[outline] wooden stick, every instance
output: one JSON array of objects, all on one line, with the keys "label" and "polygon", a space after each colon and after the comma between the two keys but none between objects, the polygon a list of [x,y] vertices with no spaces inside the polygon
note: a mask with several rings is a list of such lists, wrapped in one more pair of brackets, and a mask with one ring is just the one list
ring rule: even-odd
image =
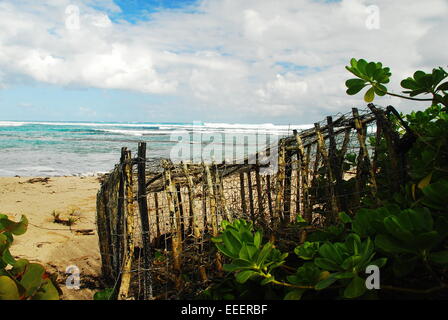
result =
[{"label": "wooden stick", "polygon": [[263,220],[266,225],[268,225],[268,222],[265,215],[263,205],[263,197],[261,181],[259,163],[259,156],[257,152],[256,157],[256,167],[255,172],[256,184],[257,194],[258,210],[258,214]]},{"label": "wooden stick", "polygon": [[251,219],[254,224],[255,224],[256,220],[255,215],[254,205],[253,188],[251,176],[251,171],[248,170],[246,173],[247,180],[248,184],[249,202],[249,210]]},{"label": "wooden stick", "polygon": [[330,219],[330,223],[334,223],[338,218],[338,214],[339,210],[338,207],[334,189],[334,177],[333,170],[330,163],[328,154],[326,150],[324,140],[321,132],[320,131],[320,127],[318,123],[315,123],[315,128],[318,139],[318,146],[319,152],[322,156],[323,160],[326,165],[327,169],[327,177],[329,185],[330,200],[331,214]]},{"label": "wooden stick", "polygon": [[272,223],[274,216],[274,212],[272,198],[271,182],[270,175],[268,175],[267,174],[266,179],[267,198],[268,204],[269,216],[267,220],[268,220],[268,224],[271,223]]},{"label": "wooden stick", "polygon": [[170,219],[172,247],[173,261],[173,265],[175,273],[176,283],[176,287],[179,291],[182,285],[181,272],[182,260],[181,256],[182,250],[182,235],[180,231],[180,213],[178,209],[177,198],[176,193],[176,189],[171,179],[171,170],[169,164],[164,160],[164,171],[165,191],[166,197],[171,219]]},{"label": "wooden stick", "polygon": [[185,220],[185,216],[183,206],[183,201],[182,197],[181,188],[179,184],[176,184],[176,192],[178,209],[180,216],[180,232],[182,237],[182,241],[184,240],[186,235]]},{"label": "wooden stick", "polygon": [[[278,170],[277,174],[276,193],[276,199],[275,204],[276,210],[275,214],[276,214],[275,220],[279,220],[283,222],[283,203],[284,191],[285,169],[285,153],[286,153],[285,149],[284,140],[279,140],[278,159]],[[274,230],[277,223],[276,221],[274,223]]]},{"label": "wooden stick", "polygon": [[147,200],[146,189],[146,142],[140,142],[138,145],[138,162],[137,166],[138,172],[138,203],[142,230],[141,238],[142,236],[143,256],[143,295],[144,299],[152,299],[152,282],[150,268],[151,268],[150,251],[150,231]]},{"label": "wooden stick", "polygon": [[312,221],[310,201],[309,192],[308,165],[309,167],[309,155],[305,154],[305,151],[302,140],[296,129],[293,133],[296,139],[297,147],[298,158],[300,158],[300,184],[302,193],[302,197],[303,217],[310,225]]},{"label": "wooden stick", "polygon": [[123,239],[121,235],[125,234],[124,225],[125,227],[125,220],[126,218],[124,214],[125,204],[125,198],[124,189],[125,185],[124,164],[127,148],[123,147],[121,151],[120,163],[117,169],[119,170],[119,185],[118,192],[117,215],[117,236],[115,240],[117,251],[118,264],[120,267],[123,265],[124,253],[125,248],[124,247]]},{"label": "wooden stick", "polygon": [[125,181],[126,205],[126,249],[126,253],[124,261],[124,265],[122,271],[121,283],[118,296],[118,300],[124,300],[128,299],[131,280],[131,269],[133,257],[134,249],[134,205],[133,203],[134,199],[133,190],[132,167],[131,151],[126,151],[124,167]]},{"label": "wooden stick", "polygon": [[156,237],[157,241],[155,244],[157,248],[158,246],[159,248],[161,239],[160,220],[160,213],[158,197],[158,193],[156,191],[154,194],[155,216],[156,214]]},{"label": "wooden stick", "polygon": [[[371,165],[368,151],[365,140],[366,140],[365,128],[361,122],[359,115],[358,108],[352,108],[354,118],[354,122],[357,133],[359,143],[361,152],[362,160],[362,168],[365,166],[369,173],[370,178],[371,190],[372,195],[375,200],[376,198],[377,190],[377,186],[375,176],[373,169]],[[357,179],[361,173],[360,171],[359,175],[357,169]]]},{"label": "wooden stick", "polygon": [[195,240],[196,246],[198,246],[201,252],[196,258],[199,265],[199,276],[202,281],[206,281],[208,280],[205,268],[203,264],[202,255],[202,248],[199,244],[201,238],[201,234],[199,226],[199,218],[197,212],[197,208],[194,200],[195,188],[192,177],[190,176],[187,165],[184,163],[182,163],[183,172],[187,179],[188,184],[187,184],[189,204],[191,223]]},{"label": "wooden stick", "polygon": [[[218,230],[216,210],[216,202],[210,169],[208,165],[203,164],[207,183],[207,196],[209,200],[210,206],[211,223],[212,229],[212,236],[217,238],[218,234]],[[218,271],[221,272],[222,270],[222,258],[219,252],[217,252],[215,258],[215,263]]]},{"label": "wooden stick", "polygon": [[290,151],[286,151],[285,154],[285,172],[284,189],[283,218],[284,216],[283,224],[286,225],[286,224],[291,222],[291,200],[292,166],[292,152]]},{"label": "wooden stick", "polygon": [[109,226],[107,222],[106,215],[105,192],[105,185],[103,184],[97,194],[96,213],[96,222],[98,230],[99,244],[100,251],[102,264],[101,269],[103,277],[108,284],[112,284],[114,280],[112,276],[111,251],[110,245],[111,243],[111,239]]},{"label": "wooden stick", "polygon": [[247,215],[247,206],[245,194],[245,190],[244,173],[242,172],[241,171],[239,175],[240,181],[240,189],[241,201],[243,217]]}]

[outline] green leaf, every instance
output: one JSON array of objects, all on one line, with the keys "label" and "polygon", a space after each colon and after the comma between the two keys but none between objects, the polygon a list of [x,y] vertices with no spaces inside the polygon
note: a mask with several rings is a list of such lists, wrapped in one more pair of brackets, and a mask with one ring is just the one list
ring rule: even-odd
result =
[{"label": "green leaf", "polygon": [[239,283],[243,284],[253,276],[254,276],[258,273],[257,272],[249,270],[243,270],[245,271],[240,271],[236,276],[236,281]]},{"label": "green leaf", "polygon": [[319,249],[319,243],[317,242],[311,242],[305,241],[302,245],[298,246],[294,249],[294,253],[300,258],[304,260],[312,260],[317,253]]},{"label": "green leaf", "polygon": [[349,87],[346,91],[347,94],[350,95],[354,95],[361,91],[367,84],[362,84],[364,85],[356,85]]},{"label": "green leaf", "polygon": [[3,253],[2,258],[4,262],[10,265],[14,265],[16,262],[16,261],[12,256],[9,250],[10,249],[6,249]]},{"label": "green leaf", "polygon": [[373,76],[376,70],[377,70],[377,66],[376,63],[372,62],[371,62],[367,64],[366,69],[366,73],[368,77],[373,78]]},{"label": "green leaf", "polygon": [[41,285],[42,283],[42,276],[44,275],[45,271],[43,267],[39,264],[33,263],[31,263],[26,267],[25,272],[20,282],[21,285],[25,288],[27,296],[33,296],[34,294]]},{"label": "green leaf", "polygon": [[102,291],[99,291],[94,294],[93,299],[96,300],[111,300],[113,296],[114,293],[114,289],[112,288],[107,288]]},{"label": "green leaf", "polygon": [[262,249],[259,253],[256,260],[256,264],[260,266],[262,265],[269,256],[271,253],[273,248],[273,244],[270,242],[269,242],[265,244]]},{"label": "green leaf", "polygon": [[19,222],[15,222],[5,218],[0,219],[0,232],[6,232],[4,231],[10,232],[15,235],[21,235],[25,233],[27,229],[28,223],[26,216],[22,215],[21,219]]},{"label": "green leaf", "polygon": [[50,279],[47,279],[34,295],[33,294],[32,300],[59,300],[59,293],[55,286],[53,284]]},{"label": "green leaf", "polygon": [[384,258],[380,258],[370,262],[369,264],[371,265],[375,265],[379,268],[383,267],[387,262],[387,258],[383,257]]},{"label": "green leaf", "polygon": [[343,212],[339,212],[339,218],[342,222],[346,224],[348,223],[352,223],[352,219],[351,218],[347,213]]},{"label": "green leaf", "polygon": [[442,90],[443,91],[448,91],[448,81],[446,82],[445,82],[441,84],[437,87],[436,91]]},{"label": "green leaf", "polygon": [[307,289],[296,289],[294,290],[289,292],[285,295],[284,300],[300,300],[303,294],[306,290]]},{"label": "green leaf", "polygon": [[365,280],[359,277],[360,276],[355,276],[348,286],[346,288],[344,291],[344,297],[350,299],[356,298],[359,297],[364,294],[367,289],[365,285]]},{"label": "green leaf", "polygon": [[444,251],[434,252],[429,255],[429,257],[430,261],[437,264],[443,265],[447,265],[448,263],[448,250],[442,250]]},{"label": "green leaf", "polygon": [[20,296],[19,297],[19,292],[16,283],[12,279],[7,276],[0,276],[0,300],[19,300]]},{"label": "green leaf", "polygon": [[316,265],[317,266],[324,270],[333,271],[337,271],[341,269],[340,267],[331,260],[324,258],[317,258],[313,261]]},{"label": "green leaf", "polygon": [[401,243],[389,236],[387,235],[381,234],[376,237],[375,242],[376,247],[380,248],[382,250],[387,253],[415,253],[415,251],[401,245]]},{"label": "green leaf", "polygon": [[330,286],[339,279],[329,276],[329,277],[325,279],[318,282],[315,286],[315,290],[322,290]]},{"label": "green leaf", "polygon": [[354,277],[356,275],[352,272],[339,272],[331,275],[333,277],[337,279],[350,279]]},{"label": "green leaf", "polygon": [[256,248],[259,248],[261,244],[262,239],[262,235],[261,232],[257,231],[254,236],[254,244]]},{"label": "green leaf", "polygon": [[375,96],[375,92],[373,87],[372,87],[368,90],[367,90],[364,96],[364,101],[369,103],[373,101]]},{"label": "green leaf", "polygon": [[366,81],[358,78],[352,78],[354,79],[350,79],[345,82],[346,87],[349,88],[356,86],[363,86],[363,88],[366,84]]}]

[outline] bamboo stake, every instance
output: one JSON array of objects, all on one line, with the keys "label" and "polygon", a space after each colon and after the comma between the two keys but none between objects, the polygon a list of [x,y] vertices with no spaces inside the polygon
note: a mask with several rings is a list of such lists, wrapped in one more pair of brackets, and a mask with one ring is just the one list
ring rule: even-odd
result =
[{"label": "bamboo stake", "polygon": [[258,210],[258,215],[263,218],[264,223],[267,225],[268,223],[264,212],[263,203],[263,197],[261,181],[259,163],[259,156],[257,152],[256,157],[256,167],[255,171],[256,185],[257,190]]},{"label": "bamboo stake", "polygon": [[111,242],[110,231],[107,223],[106,216],[106,208],[104,193],[105,185],[103,184],[97,194],[96,217],[96,222],[98,229],[99,245],[101,257],[102,264],[101,268],[103,276],[107,283],[112,283],[113,281],[110,249],[110,240]]},{"label": "bamboo stake", "polygon": [[160,246],[161,237],[160,222],[159,209],[158,193],[156,191],[154,194],[154,201],[156,220],[156,237],[157,241],[155,244],[156,248]]},{"label": "bamboo stake", "polygon": [[143,256],[143,295],[144,299],[152,299],[152,282],[150,268],[151,268],[150,251],[149,244],[150,246],[150,231],[147,200],[146,189],[146,142],[140,142],[138,146],[138,203],[142,230],[141,238],[142,236]]},{"label": "bamboo stake", "polygon": [[243,217],[247,215],[247,206],[245,194],[245,190],[244,173],[242,172],[241,171],[239,175],[240,181],[240,189],[241,201]]},{"label": "bamboo stake", "polygon": [[286,224],[291,222],[291,194],[292,172],[292,155],[290,151],[286,151],[285,154],[285,169],[284,192],[284,196],[283,211],[284,211],[283,218],[284,216],[283,224],[287,225]]},{"label": "bamboo stake", "polygon": [[278,158],[278,170],[277,174],[276,193],[276,197],[275,206],[276,208],[274,224],[274,230],[277,223],[275,220],[283,221],[283,211],[282,213],[283,207],[284,186],[285,174],[285,148],[284,141],[280,139],[279,143]]},{"label": "bamboo stake", "polygon": [[197,208],[194,200],[195,188],[192,178],[189,173],[187,165],[184,163],[182,163],[182,167],[184,175],[187,179],[187,184],[189,204],[190,213],[191,219],[191,223],[195,240],[196,245],[199,246],[201,252],[197,258],[199,265],[199,275],[202,281],[206,281],[208,280],[205,268],[203,264],[202,257],[202,249],[199,245],[201,238],[201,234],[199,224],[199,218],[197,212]]},{"label": "bamboo stake", "polygon": [[126,216],[124,215],[125,203],[125,196],[124,192],[125,184],[125,177],[123,171],[127,148],[123,147],[121,151],[120,163],[118,167],[119,177],[118,201],[117,210],[117,233],[116,242],[116,246],[118,253],[118,266],[122,266],[124,258],[124,247],[123,238],[120,236],[125,233],[124,229]]},{"label": "bamboo stake", "polygon": [[[212,179],[209,166],[203,163],[206,178],[207,184],[207,196],[209,200],[210,206],[211,223],[212,229],[212,236],[217,238],[218,234],[218,229],[216,213],[216,202],[212,180]],[[222,258],[219,252],[217,252],[215,258],[215,263],[218,271],[221,272],[222,270]]]},{"label": "bamboo stake", "polygon": [[[374,172],[370,162],[369,154],[367,148],[365,141],[366,140],[365,129],[360,120],[359,113],[357,108],[352,108],[354,118],[354,122],[357,133],[359,143],[362,157],[362,166],[367,168],[369,173],[372,190],[372,196],[376,199],[377,186]],[[361,171],[358,175],[358,169],[357,172],[357,180]]]},{"label": "bamboo stake", "polygon": [[124,168],[125,182],[126,204],[126,254],[123,267],[120,287],[118,297],[119,300],[125,300],[129,297],[129,293],[131,278],[131,269],[133,257],[134,249],[134,203],[133,205],[134,197],[133,192],[132,165],[131,152],[126,150]]},{"label": "bamboo stake", "polygon": [[225,198],[224,190],[223,181],[220,176],[217,167],[215,167],[215,175],[217,194],[217,200],[222,211],[225,219],[230,222],[231,220],[230,212],[229,212]]},{"label": "bamboo stake", "polygon": [[309,157],[305,153],[305,149],[304,149],[302,140],[296,129],[293,133],[296,139],[297,146],[298,158],[300,158],[300,179],[301,183],[300,183],[302,194],[302,199],[303,217],[310,225],[312,221],[309,192],[309,182],[308,175]]},{"label": "bamboo stake", "polygon": [[330,201],[331,213],[330,222],[335,222],[338,218],[338,213],[339,211],[335,195],[334,186],[334,177],[333,170],[330,163],[328,154],[326,150],[324,140],[318,123],[315,123],[315,129],[318,140],[318,147],[319,151],[322,156],[323,160],[327,167],[327,176],[329,183]]},{"label": "bamboo stake", "polygon": [[118,278],[117,269],[115,263],[116,259],[114,247],[115,245],[114,236],[117,236],[114,232],[113,224],[111,220],[111,215],[112,209],[111,211],[110,195],[111,183],[114,181],[109,177],[108,181],[103,185],[103,199],[102,203],[104,203],[104,214],[106,227],[107,237],[108,237],[107,246],[109,259],[110,276],[113,280]]},{"label": "bamboo stake", "polygon": [[269,214],[268,223],[272,223],[274,215],[274,212],[272,199],[271,182],[270,175],[268,175],[267,174],[266,179],[267,197]]},{"label": "bamboo stake", "polygon": [[183,207],[183,203],[181,189],[180,184],[176,184],[176,192],[178,209],[180,216],[180,231],[182,238],[182,242],[185,238],[186,233],[185,222],[185,216]]},{"label": "bamboo stake", "polygon": [[253,188],[251,176],[251,172],[249,169],[246,173],[246,175],[248,183],[249,203],[249,209],[252,222],[255,224],[256,221],[255,216],[254,203],[253,192]]},{"label": "bamboo stake", "polygon": [[170,219],[172,247],[173,261],[173,266],[175,271],[176,283],[176,287],[178,290],[181,288],[182,282],[180,275],[181,273],[182,259],[181,261],[182,245],[182,236],[180,230],[180,214],[178,209],[176,193],[176,189],[172,181],[171,176],[171,171],[170,167],[166,161],[164,161],[164,171],[165,191],[166,197],[171,219]]},{"label": "bamboo stake", "polygon": [[343,211],[347,210],[346,209],[346,205],[345,200],[342,194],[343,192],[340,190],[342,182],[342,175],[343,177],[342,168],[342,163],[338,160],[338,156],[337,152],[338,152],[336,143],[335,138],[333,123],[332,117],[328,115],[327,119],[327,123],[329,140],[329,161],[330,161],[334,179],[336,179],[334,189],[335,195],[337,202],[338,207]]}]

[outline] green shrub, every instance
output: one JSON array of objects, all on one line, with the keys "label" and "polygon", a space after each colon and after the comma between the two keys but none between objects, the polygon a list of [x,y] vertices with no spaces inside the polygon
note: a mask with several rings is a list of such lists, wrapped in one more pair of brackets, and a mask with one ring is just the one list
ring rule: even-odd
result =
[{"label": "green shrub", "polygon": [[[291,299],[312,298],[343,298],[347,299],[381,297],[387,292],[399,292],[399,297],[430,294],[447,289],[448,251],[448,207],[446,199],[448,192],[448,94],[448,81],[442,82],[448,75],[442,68],[433,69],[431,73],[419,71],[401,82],[405,96],[389,92],[386,86],[391,76],[390,69],[377,62],[352,59],[346,69],[357,77],[346,81],[347,93],[353,95],[368,87],[363,99],[370,103],[376,96],[391,95],[407,99],[432,102],[425,111],[413,112],[405,116],[388,109],[387,115],[401,144],[408,144],[402,149],[405,178],[399,190],[392,192],[387,188],[390,178],[383,174],[377,178],[378,194],[374,200],[370,194],[359,200],[364,207],[350,215],[341,211],[338,223],[317,231],[309,235],[306,242],[291,249],[296,255],[289,255],[276,249],[274,243],[264,242],[261,231],[255,231],[250,223],[243,220],[222,223],[222,235],[214,239],[217,249],[232,261],[223,268],[234,274],[238,284],[247,284],[246,289],[227,285],[227,292],[220,287],[220,292],[226,292],[226,297],[239,297],[232,290],[244,291],[256,282],[268,290],[277,287],[277,298]],[[376,137],[370,137],[370,144],[380,148],[377,160],[378,172],[390,171],[390,156],[385,140],[375,141]],[[366,288],[366,267],[374,265],[381,269],[381,291],[371,291]],[[356,155],[347,154],[344,165],[350,167],[355,163]],[[304,227],[304,220],[299,216],[296,225]],[[415,98],[422,94],[429,94],[432,98]]]},{"label": "green shrub", "polygon": [[58,300],[60,295],[59,289],[56,283],[55,278],[47,273],[42,265],[35,263],[31,263],[25,259],[15,260],[9,250],[12,244],[14,235],[22,235],[27,231],[28,221],[24,215],[19,222],[15,222],[8,219],[6,215],[0,214],[0,300]]}]

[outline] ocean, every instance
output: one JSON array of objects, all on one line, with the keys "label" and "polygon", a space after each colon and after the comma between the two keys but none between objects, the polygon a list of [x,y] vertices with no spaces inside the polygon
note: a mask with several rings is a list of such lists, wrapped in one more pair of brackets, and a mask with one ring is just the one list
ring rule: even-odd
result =
[{"label": "ocean", "polygon": [[127,147],[135,153],[139,141],[147,142],[147,157],[151,159],[172,157],[173,148],[181,149],[185,147],[190,150],[190,145],[198,145],[202,148],[194,148],[190,156],[190,160],[199,161],[203,156],[203,145],[218,149],[218,153],[229,148],[238,154],[243,151],[249,154],[261,149],[265,145],[255,142],[266,139],[271,143],[280,137],[292,134],[292,130],[309,128],[309,125],[282,126],[271,124],[237,124],[200,122],[190,123],[159,123],[67,122],[34,122],[0,121],[0,176],[52,176],[93,175],[110,171],[119,160],[121,147]]}]

